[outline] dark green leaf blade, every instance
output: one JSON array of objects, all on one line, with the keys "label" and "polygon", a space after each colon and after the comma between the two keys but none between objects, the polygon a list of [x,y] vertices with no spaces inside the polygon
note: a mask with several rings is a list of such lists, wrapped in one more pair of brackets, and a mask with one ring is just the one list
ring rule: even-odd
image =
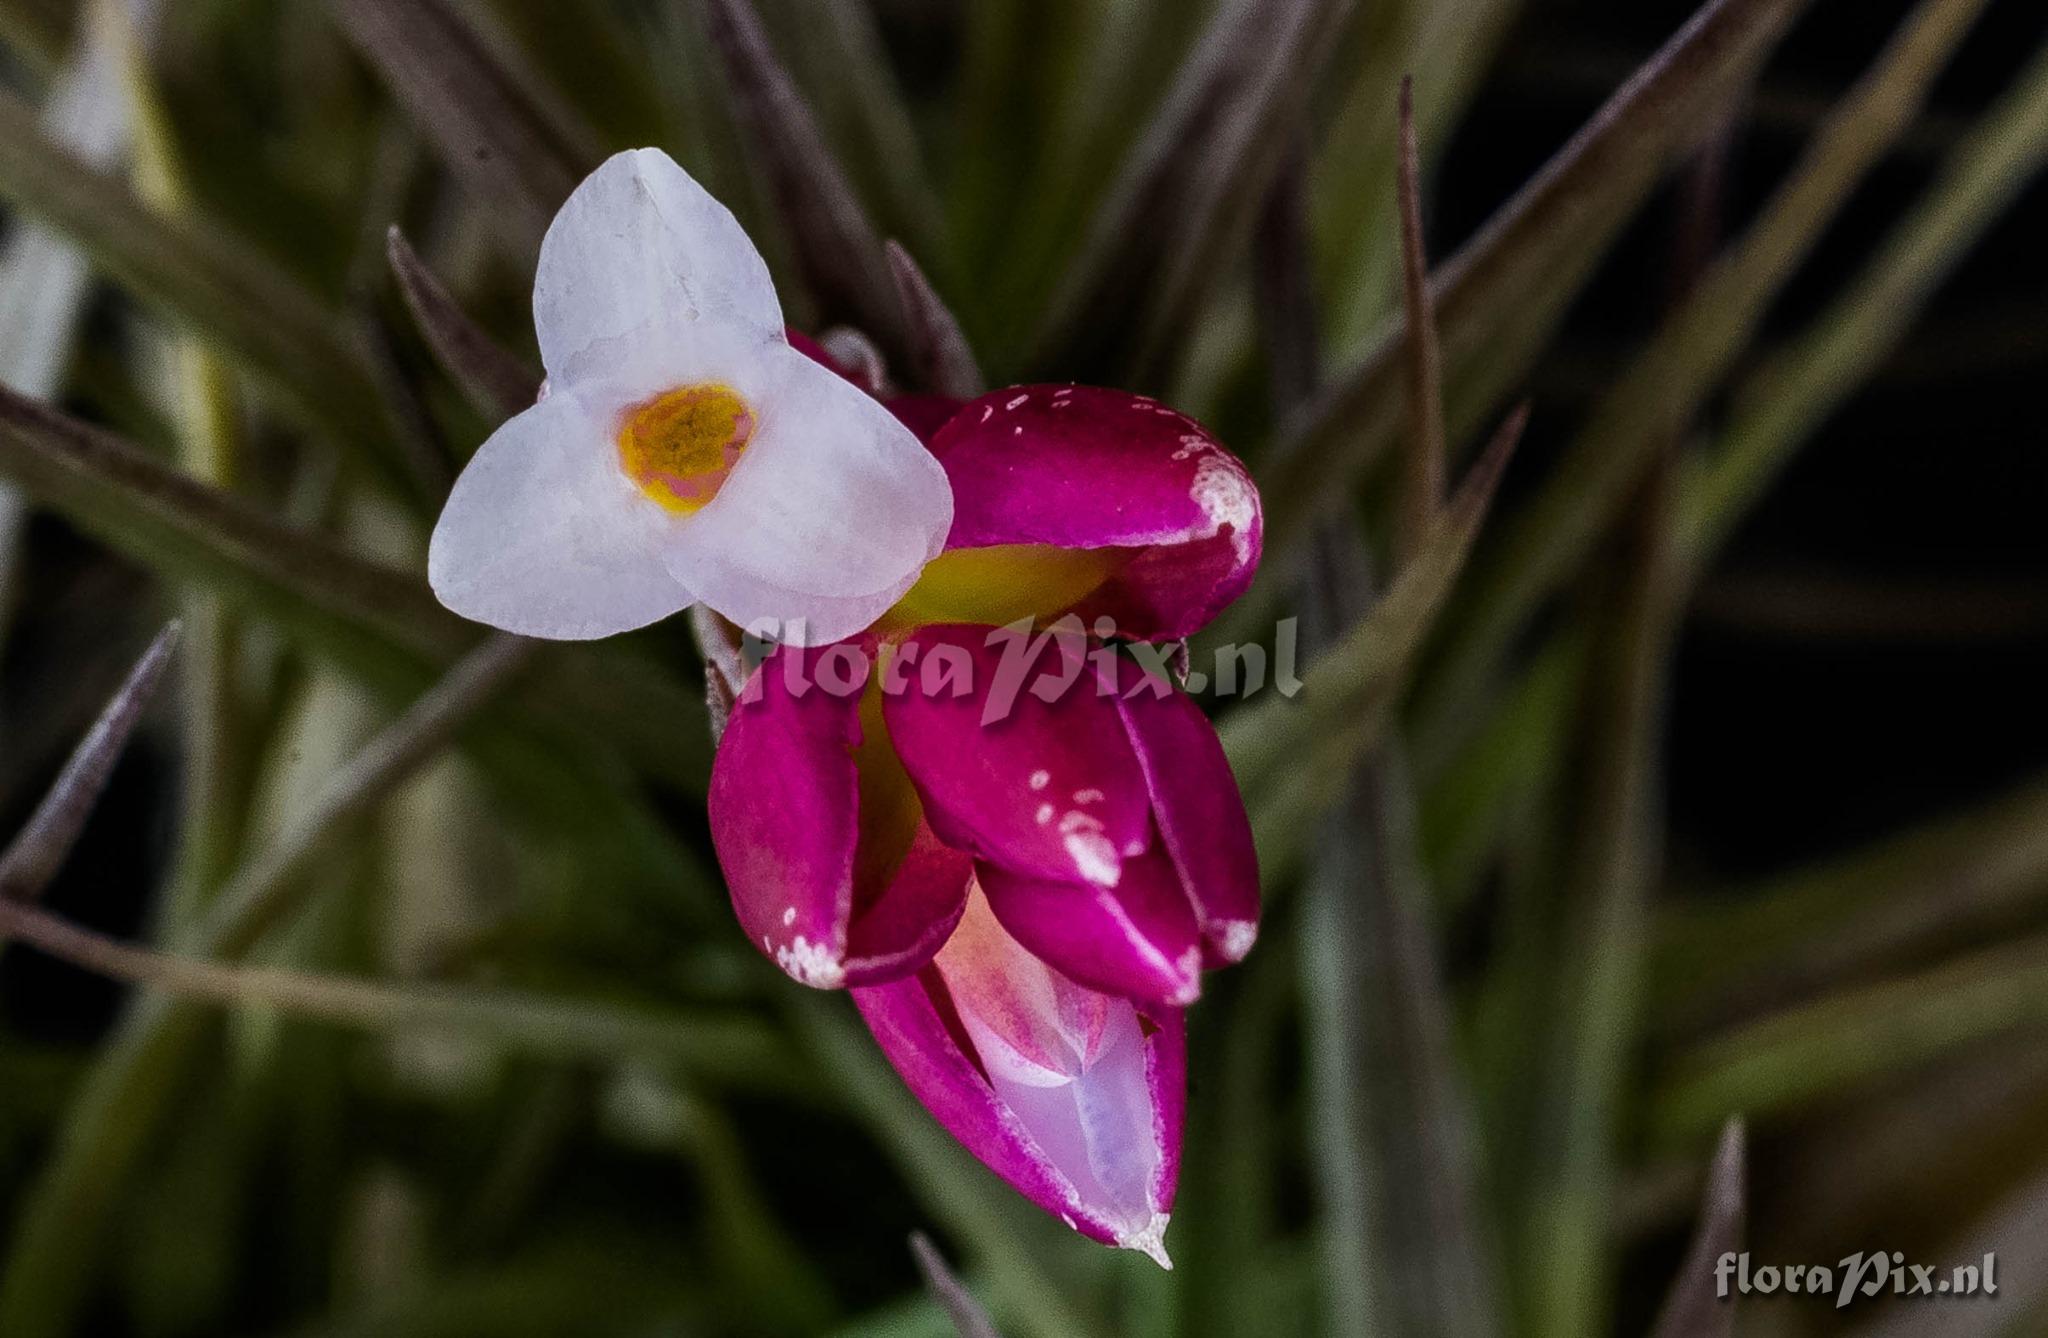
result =
[{"label": "dark green leaf blade", "polygon": [[388,668],[394,654],[403,662],[450,656],[473,638],[461,622],[438,605],[421,581],[272,520],[228,494],[180,474],[116,436],[0,389],[0,469],[32,495],[143,561],[240,592],[281,621],[307,631],[345,663]]},{"label": "dark green leaf blade", "polygon": [[399,453],[377,384],[362,351],[344,335],[345,324],[302,287],[247,249],[193,219],[168,220],[148,209],[115,180],[96,172],[47,137],[28,110],[13,98],[0,96],[0,196],[75,242],[116,281],[198,331],[233,359],[278,389],[306,422],[325,431],[372,466],[384,482],[416,487]]},{"label": "dark green leaf blade", "polygon": [[1526,405],[1508,418],[1410,563],[1367,616],[1305,674],[1299,703],[1274,698],[1244,707],[1223,718],[1222,735],[1243,788],[1253,797],[1253,820],[1268,878],[1278,878],[1298,849],[1302,833],[1334,800],[1333,785],[1378,740],[1387,716],[1457,580],[1487,514],[1495,488],[1528,420]]},{"label": "dark green leaf blade", "polygon": [[1427,701],[1419,709],[1423,734],[1435,735],[1434,712],[1460,710],[1546,597],[1554,594],[1581,568],[1604,532],[1626,508],[1659,447],[1680,424],[1691,422],[1756,332],[1764,314],[1866,174],[1911,123],[1929,88],[1987,0],[1925,0],[1906,21],[1881,57],[1834,109],[1803,157],[1746,234],[1702,281],[1695,295],[1672,314],[1551,472],[1537,496],[1521,509],[1473,572],[1471,608],[1443,655]]},{"label": "dark green leaf blade", "polygon": [[[1468,434],[1525,370],[1615,232],[1639,206],[1661,173],[1701,137],[1808,0],[1710,0],[1438,274],[1434,283],[1453,440]],[[1391,328],[1371,356],[1287,426],[1276,467],[1263,482],[1270,545],[1277,549],[1304,540],[1314,520],[1344,505],[1358,479],[1393,443],[1401,421],[1404,334]]]}]

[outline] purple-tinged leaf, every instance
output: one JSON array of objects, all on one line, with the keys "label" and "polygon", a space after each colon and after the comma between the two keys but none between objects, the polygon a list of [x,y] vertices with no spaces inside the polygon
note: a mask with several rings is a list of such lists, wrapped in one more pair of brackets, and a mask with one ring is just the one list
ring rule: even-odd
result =
[{"label": "purple-tinged leaf", "polygon": [[960,1338],[1002,1338],[999,1332],[966,1285],[959,1279],[932,1241],[923,1232],[914,1232],[910,1238],[911,1250],[927,1289],[952,1323]]},{"label": "purple-tinged leaf", "polygon": [[353,43],[374,66],[446,163],[514,244],[535,248],[557,209],[600,156],[589,133],[560,112],[441,0],[333,0],[335,15]]},{"label": "purple-tinged leaf", "polygon": [[1716,1284],[1716,1260],[1741,1250],[1746,1212],[1746,1133],[1739,1117],[1724,1126],[1708,1175],[1699,1222],[1684,1262],[1663,1305],[1651,1338],[1733,1338],[1737,1308],[1733,1300],[1719,1295]]},{"label": "purple-tinged leaf", "polygon": [[35,900],[66,859],[160,682],[180,635],[180,624],[173,622],[161,630],[98,717],[26,824],[0,854],[0,899]]},{"label": "purple-tinged leaf", "polygon": [[1320,58],[1329,53],[1352,0],[1225,0],[1125,163],[1055,293],[1051,314],[1038,342],[1037,361],[1063,369],[1111,367],[1142,382],[1166,371],[1221,263],[1247,237],[1291,135],[1299,128]]},{"label": "purple-tinged leaf", "polygon": [[[1437,275],[1433,283],[1449,403],[1459,407],[1449,428],[1454,442],[1479,425],[1526,370],[1612,238],[1643,201],[1659,177],[1710,129],[1808,0],[1710,0]],[[1279,543],[1305,541],[1315,520],[1347,506],[1362,475],[1392,446],[1401,430],[1405,331],[1396,325],[1362,364],[1336,381],[1288,425],[1264,488]]]},{"label": "purple-tinged leaf", "polygon": [[468,317],[410,244],[396,224],[388,234],[388,258],[410,313],[444,370],[481,413],[494,420],[509,417],[534,403],[540,384],[540,373],[497,343]]},{"label": "purple-tinged leaf", "polygon": [[978,396],[985,388],[984,376],[957,320],[906,249],[892,239],[885,247],[905,316],[910,362],[906,369],[915,387],[924,392],[966,400]]},{"label": "purple-tinged leaf", "polygon": [[880,238],[842,168],[833,156],[797,86],[777,56],[749,0],[702,0],[705,25],[731,90],[737,121],[755,152],[794,245],[797,263],[826,320],[843,320],[862,328],[896,358],[907,361],[904,325],[892,275]]}]

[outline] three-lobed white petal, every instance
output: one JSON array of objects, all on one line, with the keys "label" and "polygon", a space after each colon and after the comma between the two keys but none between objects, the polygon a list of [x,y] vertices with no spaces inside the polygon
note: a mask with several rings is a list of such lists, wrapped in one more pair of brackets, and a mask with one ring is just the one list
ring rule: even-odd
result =
[{"label": "three-lobed white petal", "polygon": [[641,496],[602,446],[603,426],[573,393],[557,392],[502,425],[477,453],[456,483],[431,539],[429,581],[443,604],[465,617],[520,634],[555,639],[592,639],[632,630],[674,614],[692,602],[692,596],[658,559],[664,513]]},{"label": "three-lobed white petal", "polygon": [[[612,157],[577,190],[548,230],[536,279],[534,315],[551,394],[494,433],[459,480],[433,536],[428,575],[441,600],[462,615],[522,634],[563,639],[599,637],[646,625],[698,599],[741,625],[768,625],[809,645],[839,639],[867,627],[908,589],[945,543],[953,500],[942,467],[882,405],[788,345],[767,267],[732,215],[663,153],[639,149]],[[746,449],[710,504],[688,516],[669,510],[639,490],[621,468],[618,433],[633,408],[673,388],[705,384],[727,385],[746,401],[756,418]]]},{"label": "three-lobed white petal", "polygon": [[553,221],[543,242],[535,281],[534,316],[543,365],[555,385],[591,377],[616,378],[620,363],[694,330],[714,332],[728,342],[756,345],[783,339],[783,318],[767,266],[733,215],[669,157],[656,149],[639,149],[614,155],[579,186]]}]

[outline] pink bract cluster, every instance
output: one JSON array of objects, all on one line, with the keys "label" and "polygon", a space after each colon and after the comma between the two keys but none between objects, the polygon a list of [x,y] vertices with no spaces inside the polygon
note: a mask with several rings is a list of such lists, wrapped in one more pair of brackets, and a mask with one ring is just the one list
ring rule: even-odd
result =
[{"label": "pink bract cluster", "polygon": [[[1259,884],[1248,819],[1218,739],[1203,713],[1149,657],[1130,656],[1116,642],[1177,642],[1202,628],[1249,585],[1261,552],[1260,500],[1241,463],[1196,422],[1152,400],[1102,389],[1044,385],[999,391],[964,404],[921,398],[891,402],[946,471],[955,509],[945,551],[895,609],[849,642],[859,677],[850,691],[807,690],[810,667],[836,647],[777,648],[760,667],[733,709],[714,767],[709,803],[713,836],[740,922],[753,943],[798,982],[849,989],[878,1043],[919,1099],[953,1135],[1017,1189],[1085,1235],[1159,1257],[1175,1186],[1185,1093],[1184,1013],[1200,994],[1203,972],[1242,959],[1257,935]],[[1019,617],[1049,629],[1017,648],[996,634]],[[956,672],[902,672],[919,663]]]}]

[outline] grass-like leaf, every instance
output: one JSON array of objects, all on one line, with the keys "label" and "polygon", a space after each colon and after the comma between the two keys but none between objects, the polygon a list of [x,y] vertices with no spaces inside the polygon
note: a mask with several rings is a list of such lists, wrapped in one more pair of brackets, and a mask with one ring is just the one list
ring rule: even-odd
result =
[{"label": "grass-like leaf", "polygon": [[388,259],[408,309],[439,363],[479,412],[492,422],[511,416],[534,403],[541,382],[539,373],[500,345],[472,321],[412,247],[397,224],[388,233]]},{"label": "grass-like leaf", "polygon": [[[203,1034],[207,1015],[193,1005],[150,995],[130,1011],[95,1067],[66,1123],[67,1141],[54,1152],[16,1225],[0,1270],[0,1333],[66,1332],[92,1271],[116,1193],[164,1111]],[[305,819],[248,862],[183,945],[190,956],[236,959],[296,908],[306,885],[296,879],[308,862],[448,744],[459,727],[496,695],[523,660],[525,647],[508,637],[487,643],[364,747],[355,764],[328,786]]]},{"label": "grass-like leaf", "polygon": [[[50,400],[58,394],[75,342],[91,283],[88,261],[70,241],[35,221],[23,221],[12,230],[0,252],[0,383],[33,399]],[[88,162],[103,165],[117,155],[127,135],[124,97],[115,74],[115,52],[104,28],[96,28],[90,41],[54,81],[42,114],[51,139],[70,148]],[[18,491],[0,482],[0,608],[12,607],[15,561],[25,505]],[[16,5],[2,12],[11,14],[41,7]]]},{"label": "grass-like leaf", "polygon": [[908,347],[896,285],[879,236],[847,176],[831,152],[797,86],[777,56],[750,0],[701,0],[707,31],[726,75],[737,119],[754,151],[795,248],[797,264],[827,318],[851,323],[879,342],[892,357],[908,364]]},{"label": "grass-like leaf", "polygon": [[120,549],[149,563],[238,593],[279,621],[310,634],[337,659],[388,683],[392,662],[449,655],[472,639],[459,621],[438,606],[421,581],[364,560],[319,537],[290,529],[227,494],[170,469],[128,442],[22,397],[0,390],[0,470],[33,495]]},{"label": "grass-like leaf", "polygon": [[[872,6],[831,0],[779,0],[760,9],[835,156],[870,205],[881,230],[903,237],[929,262],[946,260],[942,207],[926,170],[917,131],[878,29],[878,15]],[[938,272],[951,273],[948,264],[938,264]]]},{"label": "grass-like leaf", "polygon": [[1416,121],[1421,161],[1431,163],[1454,128],[1524,0],[1408,0],[1404,3],[1364,7],[1354,27],[1356,51],[1340,53],[1336,70],[1348,74],[1345,92],[1317,138],[1312,218],[1318,245],[1318,290],[1324,301],[1323,321],[1333,355],[1348,364],[1368,348],[1377,328],[1395,304],[1396,254],[1387,241],[1393,235],[1395,214],[1388,204],[1396,188],[1397,155],[1392,112],[1399,83],[1410,77],[1420,93]]},{"label": "grass-like leaf", "polygon": [[2048,781],[2037,780],[1992,802],[1756,886],[1675,906],[1664,918],[1651,979],[1660,1026],[1686,1030],[1738,998],[1753,1009],[1902,958],[1906,954],[2011,922],[2041,905],[2048,880]]},{"label": "grass-like leaf", "polygon": [[343,333],[346,325],[288,276],[246,247],[192,219],[168,220],[141,205],[131,193],[47,137],[19,101],[0,96],[0,197],[73,241],[116,281],[197,331],[235,361],[277,389],[306,422],[323,430],[373,468],[380,480],[395,488],[417,490],[418,486],[398,452],[382,395],[362,351]]},{"label": "grass-like leaf", "polygon": [[[1310,1129],[1317,1167],[1324,1308],[1333,1332],[1479,1335],[1498,1331],[1499,1285],[1481,1217],[1474,1126],[1452,1039],[1453,1023],[1429,908],[1431,897],[1418,856],[1414,798],[1397,739],[1351,761],[1339,808],[1325,823],[1304,891],[1301,986],[1312,1065]],[[1259,230],[1255,289],[1279,405],[1311,395],[1319,358],[1314,303],[1310,295],[1304,176],[1298,159],[1276,185]],[[1419,229],[1420,202],[1412,135],[1402,175],[1405,267],[1419,318],[1412,347],[1411,448],[1419,487],[1398,546],[1404,564],[1418,558],[1439,515],[1442,420]],[[1369,615],[1372,582],[1363,540],[1354,528],[1336,520],[1319,537],[1303,597],[1319,642]],[[1411,128],[1404,96],[1401,121]]]},{"label": "grass-like leaf", "polygon": [[910,254],[902,245],[890,240],[886,249],[906,318],[913,383],[927,392],[964,399],[979,395],[986,387],[981,369],[959,323]]},{"label": "grass-like leaf", "polygon": [[173,622],[159,633],[119,687],[26,824],[0,853],[0,901],[35,901],[68,856],[160,682],[179,639],[180,626]]},{"label": "grass-like leaf", "polygon": [[2034,937],[1798,1006],[1715,1036],[1674,1057],[1652,1095],[1650,1130],[1659,1145],[1676,1146],[1708,1135],[1721,1121],[1741,1112],[1753,1117],[1792,1109],[1819,1099],[1843,1099],[1865,1084],[1891,1077],[1994,1038],[2026,1038],[2034,1044],[2048,1027],[2048,939]]},{"label": "grass-like leaf", "polygon": [[778,1071],[800,1081],[794,1054],[774,1030],[759,1021],[478,985],[354,978],[240,965],[137,947],[80,927],[38,908],[0,903],[0,932],[67,962],[106,977],[203,1005],[274,1009],[293,1016],[387,1036],[422,1032],[466,1037],[542,1058],[611,1061],[641,1060],[677,1064],[699,1078],[746,1083]]},{"label": "grass-like leaf", "polygon": [[[1454,441],[1471,430],[1528,367],[1614,234],[1637,209],[1662,172],[1704,133],[1752,73],[1807,0],[1712,0],[1582,128],[1572,141],[1439,272],[1434,283]],[[1287,426],[1274,470],[1263,481],[1270,544],[1276,548],[1305,539],[1314,520],[1344,507],[1357,480],[1392,444],[1399,429],[1405,335],[1398,327],[1388,332],[1372,355]]]},{"label": "grass-like leaf", "polygon": [[1708,1173],[1699,1222],[1684,1261],[1665,1300],[1650,1338],[1733,1338],[1738,1304],[1717,1294],[1715,1263],[1722,1255],[1741,1251],[1746,1213],[1746,1132],[1740,1119],[1731,1119],[1724,1127]]},{"label": "grass-like leaf", "polygon": [[1122,167],[1057,289],[1035,361],[1043,367],[1120,368],[1126,379],[1153,380],[1165,371],[1221,263],[1247,237],[1291,135],[1298,132],[1314,75],[1351,6],[1350,0],[1226,0]]},{"label": "grass-like leaf", "polygon": [[1363,621],[1305,673],[1299,704],[1275,697],[1233,711],[1222,723],[1222,734],[1242,786],[1252,798],[1253,817],[1268,878],[1279,878],[1316,816],[1327,810],[1351,763],[1371,749],[1459,575],[1489,508],[1494,490],[1526,422],[1526,407],[1508,419],[1413,559]]},{"label": "grass-like leaf", "polygon": [[1522,1021],[1521,1036],[1542,1064],[1531,1075],[1523,1165],[1517,1168],[1515,1279],[1528,1332],[1550,1338],[1569,1338],[1602,1328],[1612,1266],[1607,1228],[1617,1176],[1621,1103],[1641,1027],[1641,979],[1646,953],[1648,906],[1662,844],[1660,707],[1677,619],[1672,493],[1676,435],[1666,438],[1666,460],[1643,490],[1617,544],[1617,581],[1601,612],[1581,691],[1580,727],[1571,758],[1570,806],[1560,862],[1559,898],[1549,913],[1556,923],[1531,940],[1544,945],[1540,967],[1525,955],[1516,963],[1538,1006]]},{"label": "grass-like leaf", "polygon": [[598,158],[591,133],[549,110],[546,99],[514,71],[442,0],[331,0],[337,18],[353,42],[380,73],[456,177],[464,182],[514,244],[533,252],[556,211]]},{"label": "grass-like leaf", "polygon": [[995,1326],[931,1240],[919,1231],[910,1237],[910,1248],[927,1289],[945,1312],[960,1338],[1001,1338]]},{"label": "grass-like leaf", "polygon": [[1469,608],[1438,664],[1421,712],[1424,733],[1435,733],[1429,717],[1463,709],[1542,602],[1579,571],[1678,425],[1689,423],[1756,334],[1764,314],[1860,182],[1912,122],[1927,92],[1987,0],[1924,0],[1862,80],[1833,110],[1803,157],[1749,231],[1662,327],[1549,475],[1539,495],[1519,510],[1474,568]]},{"label": "grass-like leaf", "polygon": [[1696,568],[1707,560],[1797,447],[1861,384],[1896,345],[1944,278],[2048,161],[2048,48],[2044,48],[1959,146],[1939,178],[1888,238],[1853,285],[1793,348],[1752,375],[1735,393],[1735,411],[1714,455],[1687,496],[1680,534]]}]

